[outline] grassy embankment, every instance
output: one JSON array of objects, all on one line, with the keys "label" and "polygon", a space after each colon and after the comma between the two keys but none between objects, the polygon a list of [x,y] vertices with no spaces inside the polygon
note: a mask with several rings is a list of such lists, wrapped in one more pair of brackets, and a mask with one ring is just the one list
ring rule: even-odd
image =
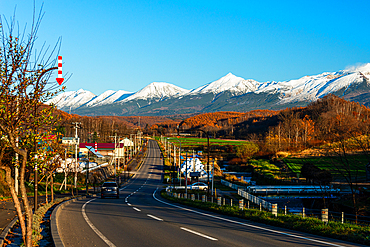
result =
[{"label": "grassy embankment", "polygon": [[269,212],[261,211],[254,209],[239,209],[237,205],[232,207],[228,205],[219,206],[215,203],[196,201],[180,198],[176,198],[169,196],[165,191],[161,191],[161,196],[171,201],[197,208],[230,216],[236,217],[266,224],[285,228],[309,233],[357,243],[369,245],[370,243],[370,226],[365,227],[351,224],[330,221],[326,224],[319,219],[307,217],[304,218],[300,216],[292,214],[287,215],[279,214],[277,218]]}]

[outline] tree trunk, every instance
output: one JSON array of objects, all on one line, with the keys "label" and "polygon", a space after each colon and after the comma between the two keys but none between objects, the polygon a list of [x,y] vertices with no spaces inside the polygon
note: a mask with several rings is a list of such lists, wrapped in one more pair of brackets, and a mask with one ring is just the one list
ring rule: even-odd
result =
[{"label": "tree trunk", "polygon": [[6,174],[6,181],[11,193],[14,204],[17,214],[21,227],[22,235],[24,243],[25,241],[26,231],[26,227],[23,212],[22,214],[21,204],[17,195],[15,191],[15,186],[13,180],[11,176],[11,171],[10,167],[2,166],[0,169],[1,169],[5,170]]},{"label": "tree trunk", "polygon": [[51,202],[55,201],[54,200],[54,185],[53,174],[51,174]]},{"label": "tree trunk", "polygon": [[20,191],[22,196],[22,200],[24,208],[26,218],[25,222],[26,226],[25,245],[27,247],[31,247],[32,245],[32,224],[33,216],[32,209],[29,204],[27,193],[25,185],[25,178],[24,180],[25,175],[25,171],[27,159],[27,152],[23,149],[21,153],[23,159],[22,160],[20,172]]},{"label": "tree trunk", "polygon": [[48,203],[48,176],[46,176],[45,179],[45,201],[47,205]]},{"label": "tree trunk", "polygon": [[356,194],[354,193],[352,193],[352,198],[354,207],[355,215],[355,221],[357,225],[358,222],[358,212],[357,207]]}]

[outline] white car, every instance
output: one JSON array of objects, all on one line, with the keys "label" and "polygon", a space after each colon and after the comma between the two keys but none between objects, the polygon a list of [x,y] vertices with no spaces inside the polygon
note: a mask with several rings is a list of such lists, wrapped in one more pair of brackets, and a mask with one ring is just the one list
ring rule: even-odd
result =
[{"label": "white car", "polygon": [[208,189],[208,185],[202,182],[198,182],[194,183],[192,185],[188,185],[187,188],[191,190],[206,190]]}]

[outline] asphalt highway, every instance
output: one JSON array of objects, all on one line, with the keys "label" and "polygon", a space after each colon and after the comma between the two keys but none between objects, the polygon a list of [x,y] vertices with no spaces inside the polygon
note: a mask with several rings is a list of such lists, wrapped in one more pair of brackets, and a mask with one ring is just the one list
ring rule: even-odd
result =
[{"label": "asphalt highway", "polygon": [[162,166],[159,147],[155,141],[149,141],[146,160],[135,176],[125,187],[121,188],[119,199],[111,198],[104,199],[92,198],[71,203],[62,210],[58,218],[58,231],[65,246],[181,246],[281,246],[285,247],[308,246],[362,246],[359,245],[269,226],[235,218],[215,214],[174,204],[161,198],[158,191],[164,188],[161,182]]}]

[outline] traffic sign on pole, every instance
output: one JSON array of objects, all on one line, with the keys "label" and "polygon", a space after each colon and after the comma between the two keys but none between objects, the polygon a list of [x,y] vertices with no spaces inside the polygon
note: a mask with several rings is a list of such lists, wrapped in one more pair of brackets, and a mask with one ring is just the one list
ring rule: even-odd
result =
[{"label": "traffic sign on pole", "polygon": [[58,56],[58,77],[56,79],[59,85],[61,85],[63,83],[64,79],[63,77],[62,79],[62,56]]}]

